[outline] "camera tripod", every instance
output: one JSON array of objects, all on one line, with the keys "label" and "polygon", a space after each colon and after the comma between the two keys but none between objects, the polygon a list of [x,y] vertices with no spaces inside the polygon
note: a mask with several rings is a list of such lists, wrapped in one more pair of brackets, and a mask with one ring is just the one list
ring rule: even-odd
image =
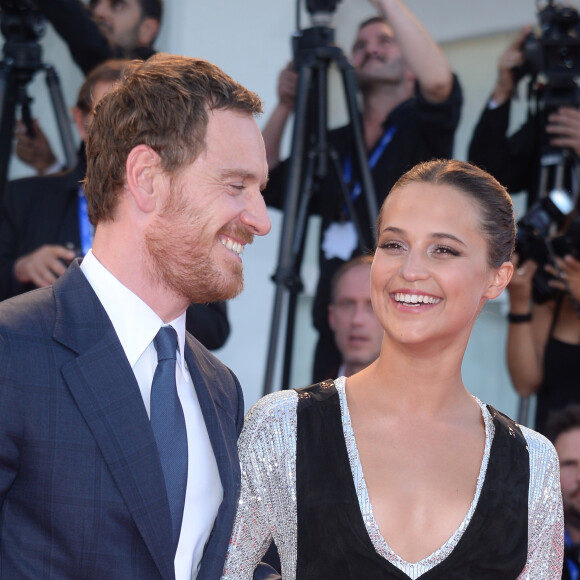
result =
[{"label": "camera tripod", "polygon": [[[41,62],[42,50],[35,37],[43,31],[43,25],[35,14],[29,12],[22,15],[2,13],[2,31],[7,39],[3,51],[4,57],[0,64],[0,200],[4,193],[13,139],[16,110],[20,108],[22,118],[29,136],[34,136],[30,107],[31,100],[25,88],[39,70],[44,70],[52,104],[59,130],[67,167],[75,167],[77,155],[58,76],[54,68]],[[12,31],[18,33],[12,38]]]},{"label": "camera tripod", "polygon": [[362,195],[364,195],[370,223],[374,224],[378,213],[375,192],[367,160],[356,94],[356,82],[353,69],[341,49],[334,45],[334,31],[327,26],[316,26],[302,31],[294,40],[294,61],[299,73],[289,162],[284,189],[283,221],[277,270],[272,278],[276,286],[265,375],[264,394],[272,393],[274,369],[277,361],[278,340],[280,333],[284,294],[288,290],[287,315],[282,381],[282,388],[288,388],[292,356],[295,315],[297,298],[303,286],[299,275],[304,246],[309,204],[317,185],[332,171],[336,174],[347,211],[358,235],[359,246],[362,251],[364,236],[354,210],[348,186],[343,179],[337,152],[330,146],[328,139],[327,88],[329,67],[334,63],[341,74],[350,124],[354,155],[353,163],[354,175],[358,176]]}]

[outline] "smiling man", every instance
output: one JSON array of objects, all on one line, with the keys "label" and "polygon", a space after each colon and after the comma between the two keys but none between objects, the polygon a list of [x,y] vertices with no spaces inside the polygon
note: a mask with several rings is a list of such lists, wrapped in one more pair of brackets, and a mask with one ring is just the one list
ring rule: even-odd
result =
[{"label": "smiling man", "polygon": [[88,134],[86,192],[89,217],[96,227],[93,248],[81,262],[75,261],[53,285],[3,302],[0,306],[0,475],[0,567],[7,578],[147,578],[212,580],[220,578],[238,497],[240,475],[236,444],[243,420],[243,396],[235,375],[185,332],[185,313],[188,303],[230,299],[243,289],[242,252],[255,236],[269,233],[270,222],[261,193],[268,175],[263,139],[253,116],[261,111],[260,99],[207,61],[160,54],[143,63],[132,63],[125,79],[99,102]]}]

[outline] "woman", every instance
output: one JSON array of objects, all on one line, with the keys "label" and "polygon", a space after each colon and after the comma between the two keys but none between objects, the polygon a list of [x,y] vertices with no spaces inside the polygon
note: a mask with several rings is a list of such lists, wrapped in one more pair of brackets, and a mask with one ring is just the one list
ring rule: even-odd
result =
[{"label": "woman", "polygon": [[[580,390],[577,385],[580,371],[580,262],[571,255],[556,259],[559,271],[551,264],[544,268],[555,277],[548,282],[554,292],[546,288],[540,296],[533,297],[533,278],[539,274],[537,264],[530,259],[521,264],[516,256],[517,268],[509,285],[510,307],[508,334],[508,366],[514,387],[523,398],[537,393],[537,401],[534,428],[543,434],[546,421],[551,411],[559,410],[572,403],[580,403]],[[573,242],[577,245],[580,240],[578,236],[580,213],[576,207],[566,231],[568,235],[574,229]],[[545,282],[546,276],[540,277]]]},{"label": "woman", "polygon": [[504,188],[486,172],[463,162],[439,160],[417,165],[396,183],[379,212],[377,246],[371,272],[371,291],[374,310],[385,331],[379,358],[360,373],[297,391],[282,391],[261,399],[249,413],[239,445],[243,470],[242,493],[224,576],[233,579],[248,578],[272,539],[279,549],[284,579],[511,579],[518,578],[557,579],[561,578],[563,530],[558,461],[553,447],[543,436],[519,426],[471,396],[462,384],[461,365],[472,326],[485,301],[499,296],[509,281],[514,267],[510,261],[515,236],[512,204]]}]

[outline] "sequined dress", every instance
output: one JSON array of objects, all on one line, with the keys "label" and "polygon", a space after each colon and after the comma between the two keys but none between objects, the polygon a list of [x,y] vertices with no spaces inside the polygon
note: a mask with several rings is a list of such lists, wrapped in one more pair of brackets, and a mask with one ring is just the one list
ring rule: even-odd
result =
[{"label": "sequined dress", "polygon": [[[296,391],[281,391],[261,399],[248,413],[239,444],[242,467],[242,488],[240,502],[224,572],[223,580],[251,579],[255,567],[273,539],[278,547],[284,580],[296,579],[297,549],[296,463],[297,410],[298,396]],[[528,546],[526,563],[519,579],[555,580],[560,578],[563,554],[563,522],[558,460],[552,445],[542,435],[521,426],[529,452],[528,527]],[[485,479],[495,432],[491,415],[486,406],[476,399],[481,408],[485,426],[486,442],[474,498],[463,522],[445,544],[423,560],[413,563],[406,562],[391,550],[382,536],[374,518],[350,419],[345,392],[345,378],[335,380],[340,402],[340,411],[350,467],[365,528],[376,552],[410,578],[417,579],[449,557],[467,529],[477,506]]]}]

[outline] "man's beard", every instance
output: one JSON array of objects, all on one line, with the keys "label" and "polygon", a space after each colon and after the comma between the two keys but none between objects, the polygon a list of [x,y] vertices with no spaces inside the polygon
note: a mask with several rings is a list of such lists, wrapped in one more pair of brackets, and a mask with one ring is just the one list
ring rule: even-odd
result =
[{"label": "man's beard", "polygon": [[[236,263],[233,259],[226,269],[215,264],[211,254],[219,234],[212,235],[204,231],[205,225],[199,217],[192,215],[192,211],[183,200],[179,192],[174,192],[156,221],[145,234],[145,247],[149,256],[150,272],[153,281],[166,287],[172,292],[187,299],[189,303],[204,303],[228,300],[238,295],[243,290],[243,268],[241,263]],[[253,242],[253,236],[243,227],[230,225],[222,228],[221,233],[249,243]]]}]

